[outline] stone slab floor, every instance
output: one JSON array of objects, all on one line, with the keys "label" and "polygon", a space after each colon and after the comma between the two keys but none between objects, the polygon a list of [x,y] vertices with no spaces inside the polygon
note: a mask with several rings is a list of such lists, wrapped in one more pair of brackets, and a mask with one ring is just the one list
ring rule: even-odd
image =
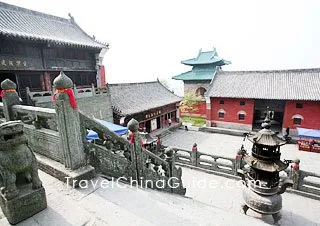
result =
[{"label": "stone slab floor", "polygon": [[[198,151],[211,154],[234,158],[238,149],[241,147],[242,143],[249,153],[252,147],[252,143],[246,139],[243,143],[243,137],[214,133],[209,133],[194,131],[187,131],[179,129],[172,133],[167,135],[162,139],[162,143],[167,146],[175,147],[187,150],[191,150],[193,143],[197,143],[198,147]],[[293,144],[287,144],[281,147],[282,159],[290,159],[299,158],[301,161],[300,165],[300,169],[311,172],[320,173],[320,153],[316,153],[301,151],[299,151],[297,145]]]},{"label": "stone slab floor", "polygon": [[[183,170],[183,179],[188,191],[186,195],[192,198],[169,194],[148,189],[142,189],[122,184],[119,186],[114,182],[109,182],[101,187],[102,177],[95,180],[97,186],[90,185],[88,189],[72,189],[65,184],[50,176],[40,171],[39,173],[46,190],[48,205],[47,209],[18,224],[18,226],[112,226],[161,226],[165,225],[174,226],[222,226],[269,225],[273,222],[270,216],[262,217],[260,215],[247,211],[250,216],[246,216],[241,212],[240,203],[242,202],[241,189],[236,187],[231,188],[235,181],[185,168]],[[291,194],[285,194],[283,206],[283,219],[279,222],[284,226],[288,225],[315,226],[320,224],[320,202],[315,200],[310,199]],[[201,186],[192,186],[192,180],[196,185],[201,180],[211,181],[215,180],[219,186],[216,188],[201,188]],[[2,214],[0,221],[0,226],[8,226],[9,224]]]}]

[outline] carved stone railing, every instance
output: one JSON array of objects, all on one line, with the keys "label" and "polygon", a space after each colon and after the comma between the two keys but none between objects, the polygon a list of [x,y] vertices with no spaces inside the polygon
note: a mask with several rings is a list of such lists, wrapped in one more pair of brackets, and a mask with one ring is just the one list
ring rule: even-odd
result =
[{"label": "carved stone railing", "polygon": [[5,117],[3,111],[3,102],[0,102],[0,118],[4,118]]},{"label": "carved stone railing", "polygon": [[80,120],[84,129],[83,132],[86,129],[92,130],[96,132],[101,140],[105,142],[105,145],[112,145],[120,146],[122,147],[118,149],[128,150],[129,148],[129,141],[124,138],[118,135],[100,123],[86,115],[80,111],[79,112]]},{"label": "carved stone railing", "polygon": [[[175,148],[174,149],[176,153],[175,158],[176,163],[182,166],[189,167],[222,176],[235,179],[241,179],[237,175],[237,171],[243,163],[241,158],[235,159],[227,157],[209,154],[203,153],[196,150],[192,151]],[[284,178],[288,177],[292,179],[294,183],[292,188],[287,190],[289,192],[297,193],[297,194],[320,200],[320,174],[305,171],[301,170],[293,171],[294,170],[289,168],[284,171],[285,175]]]},{"label": "carved stone railing", "polygon": [[[29,106],[19,105],[13,105],[11,108],[12,112],[14,115],[14,120],[21,120],[24,124],[24,132],[28,140],[28,144],[35,152],[45,156],[49,158],[59,162],[63,162],[63,154],[61,148],[60,136],[57,129],[56,118],[56,113],[54,109],[42,108]],[[3,104],[4,103],[0,102],[0,112],[3,111]]]},{"label": "carved stone railing", "polygon": [[296,184],[296,186],[297,190],[302,191],[307,193],[311,193],[316,195],[320,197],[320,174],[313,173],[301,170],[299,170],[296,174],[296,178],[293,177]]},{"label": "carved stone railing", "polygon": [[208,154],[197,151],[197,166],[200,167],[211,170],[219,171],[225,173],[233,175],[237,174],[236,173],[235,166],[234,161],[235,163],[235,159],[230,158],[223,156]]},{"label": "carved stone railing", "polygon": [[[95,120],[80,112],[79,112],[81,124],[85,130],[89,129],[95,131],[98,135],[99,139],[94,141],[94,143],[87,142],[87,147],[90,155],[89,159],[91,165],[95,167],[96,171],[107,177],[117,177],[129,183],[135,180],[139,186],[162,190],[169,192],[181,194],[185,194],[185,190],[182,185],[181,177],[182,173],[180,168],[178,169],[175,165],[174,158],[168,153],[158,153],[162,155],[158,155],[142,147],[139,132],[136,132],[135,138],[135,142],[129,142],[127,139],[116,134]],[[165,186],[160,188],[154,185],[160,180],[165,181]],[[176,188],[173,187],[178,184]],[[173,186],[169,186],[170,183]]]},{"label": "carved stone railing", "polygon": [[192,151],[184,150],[175,148],[176,156],[176,162],[185,165],[187,165],[196,167],[211,171],[224,173],[232,175],[236,175],[236,168],[235,159],[233,159],[228,157],[210,154],[205,153],[197,151],[198,150]]},{"label": "carved stone railing", "polygon": [[56,111],[53,109],[37,107],[28,106],[20,105],[15,105],[13,106],[12,107],[12,111],[15,115],[15,118],[27,124],[33,124],[37,129],[44,128],[56,131],[58,131],[56,119]]},{"label": "carved stone railing", "polygon": [[[90,86],[92,87],[78,87],[74,86],[73,88],[74,94],[76,98],[82,98],[105,94],[109,93],[107,86],[103,87],[94,87],[94,85]],[[54,93],[54,88],[53,91],[32,91],[27,86],[26,90],[28,99],[30,103],[38,103],[51,102],[52,98],[52,96]]]}]

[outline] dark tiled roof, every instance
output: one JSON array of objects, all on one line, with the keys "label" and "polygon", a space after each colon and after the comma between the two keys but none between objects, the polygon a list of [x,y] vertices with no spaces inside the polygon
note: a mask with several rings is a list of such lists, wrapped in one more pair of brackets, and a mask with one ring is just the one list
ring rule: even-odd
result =
[{"label": "dark tiled roof", "polygon": [[212,97],[246,98],[261,99],[295,100],[307,100],[316,101],[320,100],[320,68],[316,68],[314,69],[279,70],[265,71],[218,71],[215,76],[209,89],[206,95]]},{"label": "dark tiled roof", "polygon": [[102,48],[108,46],[98,42],[88,35],[75,23],[73,18],[69,19],[66,19],[50,15],[38,12],[15,6],[0,2],[0,35],[25,39],[44,41],[57,44],[93,48]]},{"label": "dark tiled roof", "polygon": [[167,105],[173,103],[179,102],[183,99],[176,95],[163,86],[158,80],[157,82],[131,83],[109,84],[109,89],[111,94],[112,106],[116,113],[123,115],[123,116],[141,112],[151,109]]}]

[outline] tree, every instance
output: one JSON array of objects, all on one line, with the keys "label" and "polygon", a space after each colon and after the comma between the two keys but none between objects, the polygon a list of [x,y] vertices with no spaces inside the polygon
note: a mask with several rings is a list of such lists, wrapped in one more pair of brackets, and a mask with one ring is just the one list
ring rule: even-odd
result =
[{"label": "tree", "polygon": [[194,112],[198,110],[198,104],[202,102],[202,97],[200,96],[196,96],[195,94],[191,93],[185,93],[183,100],[180,103],[180,108],[181,112],[186,113],[190,113]]}]

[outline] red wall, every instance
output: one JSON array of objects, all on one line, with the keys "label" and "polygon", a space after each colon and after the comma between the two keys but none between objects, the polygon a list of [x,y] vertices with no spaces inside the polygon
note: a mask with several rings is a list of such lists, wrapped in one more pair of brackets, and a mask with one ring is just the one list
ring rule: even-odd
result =
[{"label": "red wall", "polygon": [[[320,102],[308,101],[287,101],[286,103],[283,122],[283,128],[285,128],[289,127],[295,130],[297,126],[293,125],[293,121],[292,116],[296,114],[303,116],[304,120],[301,120],[301,125],[298,126],[299,127],[313,129],[320,129]],[[296,103],[302,103],[304,107],[300,108],[296,108]]]},{"label": "red wall", "polygon": [[204,101],[200,103],[197,106],[197,110],[195,110],[191,112],[181,112],[181,116],[192,116],[197,117],[206,118],[206,102]]},{"label": "red wall", "polygon": [[[224,98],[211,98],[211,120],[220,121],[230,122],[237,123],[248,124],[252,125],[253,120],[254,108],[254,100],[246,99]],[[246,115],[244,120],[240,120],[238,119],[238,115],[237,113],[242,110],[245,111]],[[226,112],[223,119],[218,117],[218,112],[221,108],[222,109]],[[240,106],[240,101],[245,101],[245,105],[244,106]],[[220,104],[220,100],[224,100],[224,104]]]}]

